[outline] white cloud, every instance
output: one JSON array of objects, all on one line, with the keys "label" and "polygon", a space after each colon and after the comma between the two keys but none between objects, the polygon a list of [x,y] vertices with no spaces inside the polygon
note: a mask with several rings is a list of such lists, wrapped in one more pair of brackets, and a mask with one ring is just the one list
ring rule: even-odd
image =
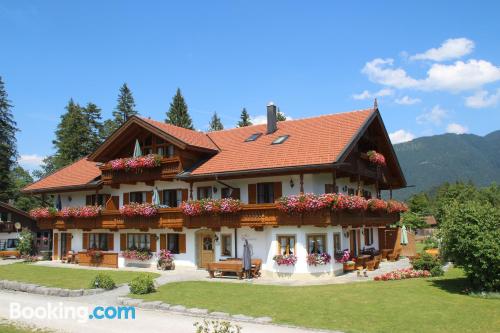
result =
[{"label": "white cloud", "polygon": [[446,131],[447,133],[462,134],[468,132],[468,128],[465,126],[461,125],[457,123],[451,123],[447,125]]},{"label": "white cloud", "polygon": [[474,42],[466,38],[457,38],[455,39],[449,39],[442,43],[439,48],[432,48],[424,52],[410,57],[410,60],[423,60],[442,61],[460,58],[472,52],[475,46]]},{"label": "white cloud", "polygon": [[500,87],[496,92],[491,94],[487,91],[483,90],[477,91],[474,95],[466,97],[465,101],[466,107],[477,108],[483,108],[496,106],[500,101]]},{"label": "white cloud", "polygon": [[393,95],[394,91],[393,90],[388,88],[384,88],[376,92],[371,92],[367,90],[365,90],[361,93],[352,95],[352,98],[358,100],[372,99],[378,97],[390,96]]},{"label": "white cloud", "polygon": [[450,65],[440,64],[433,64],[427,72],[425,79],[415,79],[408,75],[403,68],[393,68],[393,59],[385,59],[377,58],[365,64],[362,73],[366,74],[371,81],[390,87],[401,89],[410,88],[429,91],[436,90],[455,92],[469,90],[480,89],[483,85],[500,80],[500,68],[487,61],[471,59],[466,62],[458,61]]},{"label": "white cloud", "polygon": [[267,124],[267,116],[265,115],[256,115],[258,116],[251,117],[251,120],[252,124],[256,125],[263,124]]},{"label": "white cloud", "polygon": [[417,98],[412,98],[408,96],[405,96],[401,98],[395,100],[395,103],[402,105],[412,105],[421,102],[421,99]]},{"label": "white cloud", "polygon": [[410,132],[401,129],[389,134],[390,139],[393,144],[395,144],[410,141],[414,139],[415,137],[415,135]]},{"label": "white cloud", "polygon": [[416,119],[417,123],[422,124],[431,123],[429,124],[437,125],[441,124],[443,119],[447,117],[448,115],[448,111],[447,111],[439,106],[440,105],[435,105],[429,112],[419,115]]},{"label": "white cloud", "polygon": [[392,68],[394,60],[390,58],[385,59],[378,58],[366,63],[362,71],[363,74],[366,74],[371,81],[396,88],[409,88],[414,87],[418,85],[418,81],[412,78],[407,75],[406,71],[400,68]]},{"label": "white cloud", "polygon": [[44,156],[40,156],[36,154],[21,154],[18,160],[18,163],[22,166],[28,169],[35,169],[39,167],[42,163],[44,158],[46,158]]}]

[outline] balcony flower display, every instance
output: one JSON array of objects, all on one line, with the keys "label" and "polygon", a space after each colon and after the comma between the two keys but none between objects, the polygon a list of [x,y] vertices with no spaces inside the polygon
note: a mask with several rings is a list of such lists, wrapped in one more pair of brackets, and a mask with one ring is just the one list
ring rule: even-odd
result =
[{"label": "balcony flower display", "polygon": [[233,213],[240,211],[242,209],[240,200],[229,198],[225,198],[223,199],[208,199],[194,200],[186,201],[181,204],[181,210],[185,215],[192,216],[197,216],[205,214]]},{"label": "balcony flower display", "polygon": [[367,203],[368,204],[368,208],[370,211],[377,212],[383,212],[387,211],[387,203],[386,201],[381,199],[373,198],[374,199],[369,199]]},{"label": "balcony flower display", "polygon": [[279,267],[280,266],[284,265],[287,266],[293,266],[295,265],[297,261],[297,257],[295,255],[291,254],[287,255],[275,255],[273,258],[273,259]]},{"label": "balcony flower display", "polygon": [[309,212],[313,212],[327,207],[328,203],[326,200],[322,200],[322,196],[315,195],[310,193],[303,194],[286,196],[279,198],[276,203],[279,210],[288,214],[297,214]]},{"label": "balcony flower display", "polygon": [[312,253],[307,256],[307,259],[308,265],[314,266],[323,265],[329,264],[331,261],[331,255],[330,255],[327,253],[316,254]]},{"label": "balcony flower display", "polygon": [[32,209],[30,212],[30,216],[36,219],[50,218],[53,217],[57,216],[57,211],[55,208],[51,207],[40,207],[38,208]]},{"label": "balcony flower display", "polygon": [[370,163],[380,166],[385,166],[386,164],[385,156],[373,150],[367,152],[368,159]]},{"label": "balcony flower display", "polygon": [[137,216],[150,217],[156,216],[158,213],[158,208],[156,205],[149,203],[145,203],[141,204],[137,203],[130,203],[132,204],[125,205],[120,208],[120,211],[121,215],[128,217],[133,217]]},{"label": "balcony flower display", "polygon": [[388,200],[387,203],[387,212],[390,213],[400,213],[405,212],[409,209],[408,208],[406,204],[395,200]]},{"label": "balcony flower display", "polygon": [[415,270],[412,268],[408,268],[406,269],[402,269],[393,271],[377,276],[374,277],[374,280],[377,281],[400,280],[405,279],[416,278],[427,277],[431,277],[431,273],[429,271],[425,270]]},{"label": "balcony flower display", "polygon": [[156,154],[148,154],[148,155],[137,157],[117,159],[110,161],[109,164],[113,170],[134,170],[146,168],[152,168],[160,166],[162,157]]},{"label": "balcony flower display", "polygon": [[365,211],[368,207],[368,205],[367,201],[364,197],[352,195],[343,195],[339,194],[339,199],[337,205],[337,209],[345,210],[350,211]]},{"label": "balcony flower display", "polygon": [[146,261],[150,260],[153,256],[153,254],[147,249],[129,249],[124,251],[123,252],[122,250],[121,255],[123,258],[131,260]]},{"label": "balcony flower display", "polygon": [[93,218],[99,216],[102,210],[102,206],[92,206],[88,205],[90,206],[76,207],[68,207],[64,208],[60,211],[59,211],[58,215],[63,218],[72,218],[76,217],[83,218]]}]

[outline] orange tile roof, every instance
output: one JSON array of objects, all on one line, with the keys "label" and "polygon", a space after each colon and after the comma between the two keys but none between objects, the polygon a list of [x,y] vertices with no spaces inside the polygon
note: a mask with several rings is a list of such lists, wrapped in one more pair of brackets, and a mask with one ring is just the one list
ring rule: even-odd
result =
[{"label": "orange tile roof", "polygon": [[97,167],[95,162],[91,162],[84,158],[83,158],[78,161],[63,168],[29,185],[23,189],[23,192],[34,192],[52,189],[63,189],[67,187],[69,188],[88,185],[90,186],[92,181],[101,175],[101,170]]},{"label": "orange tile roof", "polygon": [[187,129],[183,128],[146,118],[140,118],[143,120],[165,132],[170,135],[178,139],[191,146],[204,148],[212,150],[218,150],[217,146],[210,139],[205,133]]},{"label": "orange tile roof", "polygon": [[[362,110],[303,119],[278,122],[278,131],[266,136],[266,125],[258,125],[213,132],[207,134],[220,149],[220,152],[192,171],[191,175],[196,175],[276,168],[334,163],[340,156],[342,152],[374,111],[373,109]],[[289,135],[288,139],[282,144],[270,144],[281,135]],[[252,133],[264,133],[256,141],[244,142]]]}]

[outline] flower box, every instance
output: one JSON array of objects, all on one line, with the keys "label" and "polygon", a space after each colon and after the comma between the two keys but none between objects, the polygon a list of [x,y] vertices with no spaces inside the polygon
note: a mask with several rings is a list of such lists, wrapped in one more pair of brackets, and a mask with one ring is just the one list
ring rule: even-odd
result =
[{"label": "flower box", "polygon": [[343,263],[343,268],[344,272],[354,271],[355,269],[355,262],[345,262],[347,263]]},{"label": "flower box", "polygon": [[331,255],[330,255],[327,253],[322,253],[320,254],[309,254],[307,258],[308,265],[312,266],[325,265],[329,264],[331,261]]},{"label": "flower box", "polygon": [[148,155],[137,157],[117,159],[113,160],[108,163],[112,170],[123,170],[127,171],[132,170],[139,170],[145,168],[152,168],[160,166],[162,157],[160,155],[152,154],[148,154]]},{"label": "flower box", "polygon": [[296,262],[297,262],[297,258],[295,255],[291,254],[289,255],[275,255],[273,258],[273,259],[279,267],[280,266],[295,266]]},{"label": "flower box", "polygon": [[130,261],[143,262],[144,262],[148,261],[152,259],[153,255],[149,250],[144,249],[140,249],[138,250],[128,250],[122,251],[120,255],[124,258]]},{"label": "flower box", "polygon": [[148,203],[139,204],[137,203],[130,203],[132,204],[125,205],[120,208],[120,211],[121,215],[128,217],[135,217],[139,216],[146,217],[152,217],[157,215],[159,211],[159,208],[155,205]]},{"label": "flower box", "polygon": [[210,199],[192,200],[183,202],[180,207],[183,214],[190,216],[198,216],[206,214],[221,214],[234,213],[238,212],[242,209],[240,200],[229,198],[225,198],[223,199]]}]

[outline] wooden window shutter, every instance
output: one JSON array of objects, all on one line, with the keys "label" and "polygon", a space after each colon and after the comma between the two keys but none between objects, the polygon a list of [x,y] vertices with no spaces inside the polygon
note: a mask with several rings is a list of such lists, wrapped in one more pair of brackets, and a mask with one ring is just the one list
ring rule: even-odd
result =
[{"label": "wooden window shutter", "polygon": [[156,252],[157,248],[157,244],[156,235],[154,234],[150,234],[150,249],[152,252]]},{"label": "wooden window shutter", "polygon": [[58,245],[59,234],[55,233],[53,236],[53,260],[58,260],[59,258],[59,250],[58,252],[59,243]]},{"label": "wooden window shutter", "polygon": [[181,192],[182,192],[182,196],[181,200],[184,201],[188,201],[188,189],[182,189]]},{"label": "wooden window shutter", "polygon": [[276,200],[282,197],[282,183],[280,182],[274,182],[274,200]]},{"label": "wooden window shutter", "polygon": [[123,204],[125,205],[129,204],[130,200],[130,195],[127,191],[127,193],[123,193]]},{"label": "wooden window shutter", "polygon": [[248,184],[248,203],[251,204],[255,204],[257,201],[257,185],[255,184]]},{"label": "wooden window shutter", "polygon": [[70,250],[71,252],[72,246],[72,235],[71,233],[67,233],[66,236],[66,245],[65,254],[67,254]]},{"label": "wooden window shutter", "polygon": [[166,235],[164,234],[160,234],[160,250],[163,250],[167,249],[166,239]]},{"label": "wooden window shutter", "polygon": [[180,234],[179,235],[179,253],[186,253],[186,234],[182,234],[184,233]]},{"label": "wooden window shutter", "polygon": [[123,251],[127,250],[127,235],[125,234],[120,234],[120,250]]},{"label": "wooden window shutter", "polygon": [[114,251],[114,234],[112,233],[108,233],[107,236],[107,241],[108,251]]},{"label": "wooden window shutter", "polygon": [[86,204],[87,206],[92,205],[92,195],[86,195]]},{"label": "wooden window shutter", "polygon": [[234,188],[233,190],[232,188],[231,197],[233,199],[238,199],[239,201],[240,197],[240,189],[238,188]]},{"label": "wooden window shutter", "polygon": [[83,233],[82,242],[82,248],[85,250],[87,250],[89,245],[89,233]]},{"label": "wooden window shutter", "polygon": [[148,191],[147,193],[146,191],[146,202],[148,203],[152,203],[152,197],[153,193],[152,191]]}]

